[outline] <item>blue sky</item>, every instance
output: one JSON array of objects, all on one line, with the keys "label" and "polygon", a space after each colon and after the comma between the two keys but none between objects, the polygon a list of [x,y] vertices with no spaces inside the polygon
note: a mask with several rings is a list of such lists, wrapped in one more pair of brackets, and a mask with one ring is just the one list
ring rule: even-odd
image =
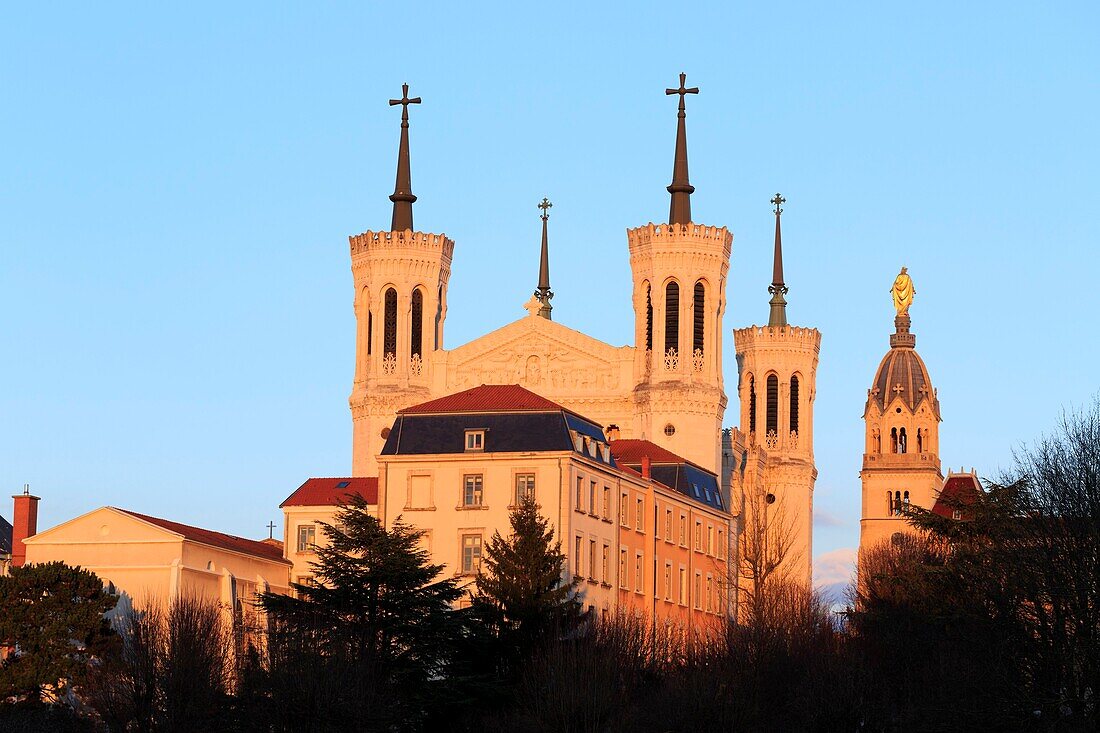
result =
[{"label": "blue sky", "polygon": [[176,9],[145,4],[0,9],[0,364],[0,486],[15,492],[27,481],[42,498],[43,526],[108,503],[247,536],[262,536],[280,501],[308,476],[346,474],[350,468],[350,394],[354,331],[347,235],[388,226],[399,113],[386,105],[406,80],[425,103],[412,111],[412,165],[417,227],[456,239],[445,344],[451,348],[518,317],[537,277],[540,198],[552,199],[551,237],[555,319],[617,345],[633,338],[625,229],[667,217],[676,103],[662,93],[683,70],[702,93],[689,99],[688,130],[694,219],[735,232],[725,327],[727,393],[736,389],[731,329],[766,320],[773,220],[768,201],[778,189],[787,197],[784,231],[790,321],[823,331],[816,406],[816,552],[835,558],[858,542],[863,401],[893,325],[888,289],[900,265],[908,266],[917,287],[912,326],[942,402],[941,454],[945,467],[973,466],[986,476],[1009,464],[1012,448],[1050,428],[1062,409],[1093,399],[1100,351],[1088,318],[1100,267],[1099,12],[1095,3],[758,4],[499,5],[397,3],[299,6],[190,3]]}]

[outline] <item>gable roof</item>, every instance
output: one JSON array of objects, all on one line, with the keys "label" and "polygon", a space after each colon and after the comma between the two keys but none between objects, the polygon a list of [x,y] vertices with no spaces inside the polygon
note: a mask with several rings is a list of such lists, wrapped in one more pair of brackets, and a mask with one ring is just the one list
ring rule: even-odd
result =
[{"label": "gable roof", "polygon": [[3,517],[0,517],[0,554],[11,554],[12,533],[13,529],[11,524],[6,521]]},{"label": "gable roof", "polygon": [[296,490],[280,504],[280,508],[288,506],[338,506],[352,496],[359,493],[368,504],[378,504],[378,477],[333,477],[331,478],[309,478]]},{"label": "gable roof", "polygon": [[397,414],[430,414],[498,411],[557,411],[566,409],[559,405],[516,384],[500,385],[488,385],[484,384],[479,386],[400,410]]},{"label": "gable roof", "polygon": [[719,484],[715,474],[656,444],[644,439],[621,439],[610,442],[612,456],[619,467],[639,470],[644,458],[651,462],[650,478],[697,502],[725,511]]},{"label": "gable roof", "polygon": [[291,563],[283,557],[282,548],[262,541],[251,540],[211,530],[204,529],[115,507],[110,508],[171,532],[181,535],[188,540],[202,544],[289,564]]},{"label": "gable roof", "polygon": [[619,461],[629,463],[640,463],[643,457],[648,457],[652,463],[673,463],[677,464],[690,463],[688,460],[650,441],[642,439],[619,439],[611,442],[612,455]]}]

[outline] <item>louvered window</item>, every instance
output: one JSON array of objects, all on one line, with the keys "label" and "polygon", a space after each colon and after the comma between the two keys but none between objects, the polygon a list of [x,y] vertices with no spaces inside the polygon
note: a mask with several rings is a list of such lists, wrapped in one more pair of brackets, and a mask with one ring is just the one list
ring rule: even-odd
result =
[{"label": "louvered window", "polygon": [[750,375],[749,378],[749,433],[755,433],[756,429],[757,403],[755,388],[755,381],[754,376]]},{"label": "louvered window", "polygon": [[384,355],[396,355],[397,309],[397,294],[395,290],[391,288],[385,292],[385,309],[384,338],[383,351]]},{"label": "louvered window", "polygon": [[423,296],[421,290],[417,289],[413,291],[411,309],[411,335],[410,341],[411,347],[411,355],[422,356],[422,333],[423,311]]},{"label": "louvered window", "polygon": [[790,390],[790,431],[796,434],[799,430],[799,381],[797,376],[792,376]]},{"label": "louvered window", "polygon": [[693,350],[703,351],[704,347],[705,305],[705,288],[702,282],[696,282],[694,289],[693,318]]},{"label": "louvered window", "polygon": [[666,353],[671,349],[679,351],[678,337],[679,321],[679,288],[677,283],[673,281],[668,283],[666,287],[665,322],[665,340],[664,349]]},{"label": "louvered window", "polygon": [[647,282],[646,287],[646,350],[651,352],[653,344],[653,312],[651,292],[651,287]]},{"label": "louvered window", "polygon": [[372,352],[373,326],[373,312],[368,310],[367,339],[367,353],[369,356]]},{"label": "louvered window", "polygon": [[778,380],[776,375],[772,374],[767,377],[766,430],[768,434],[778,433]]}]

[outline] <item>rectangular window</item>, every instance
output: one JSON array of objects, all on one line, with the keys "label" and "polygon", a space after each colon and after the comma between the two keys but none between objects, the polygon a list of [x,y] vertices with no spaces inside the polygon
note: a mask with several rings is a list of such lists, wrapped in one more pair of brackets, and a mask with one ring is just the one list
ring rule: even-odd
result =
[{"label": "rectangular window", "polygon": [[678,602],[682,605],[687,605],[688,601],[687,596],[687,570],[682,566],[679,570],[679,585]]},{"label": "rectangular window", "polygon": [[643,556],[642,552],[637,552],[635,560],[635,588],[636,592],[641,593],[643,592],[644,575]]},{"label": "rectangular window", "polygon": [[672,598],[673,579],[672,574],[672,567],[671,563],[665,563],[664,574],[665,599],[670,601]]},{"label": "rectangular window", "polygon": [[483,493],[483,478],[481,474],[464,476],[463,505],[468,507],[473,506],[481,506]]},{"label": "rectangular window", "polygon": [[597,575],[597,544],[595,540],[590,540],[589,545],[589,580],[594,581],[598,581]]},{"label": "rectangular window", "polygon": [[316,539],[316,532],[315,525],[310,524],[308,525],[300,525],[298,529],[297,552],[313,552]]},{"label": "rectangular window", "polygon": [[535,474],[531,473],[516,474],[516,489],[515,502],[517,506],[521,504],[528,499],[533,501],[535,498]]},{"label": "rectangular window", "polygon": [[700,572],[696,572],[695,576],[694,593],[694,606],[696,609],[700,609],[702,604],[702,577]]},{"label": "rectangular window", "polygon": [[686,547],[687,545],[687,520],[685,514],[680,514],[679,539],[679,545]]},{"label": "rectangular window", "polygon": [[629,526],[628,511],[628,504],[629,494],[626,492],[622,492],[620,499],[620,524],[623,526]]},{"label": "rectangular window", "polygon": [[579,535],[575,537],[575,545],[573,562],[574,566],[574,574],[579,577],[583,575],[582,558],[583,560],[583,538]]},{"label": "rectangular window", "polygon": [[726,560],[726,547],[725,532],[719,528],[718,533],[718,540],[717,552],[719,559]]},{"label": "rectangular window", "polygon": [[480,568],[482,543],[481,535],[471,534],[462,536],[462,560],[461,565],[463,574],[476,574]]},{"label": "rectangular window", "polygon": [[610,584],[611,577],[610,574],[610,545],[604,544],[602,548],[602,581],[607,584]]},{"label": "rectangular window", "polygon": [[714,540],[714,529],[713,525],[708,524],[707,529],[707,537],[706,550],[708,555],[715,555]]},{"label": "rectangular window", "polygon": [[596,481],[590,481],[589,502],[589,514],[596,517],[598,509],[597,483]]},{"label": "rectangular window", "polygon": [[673,541],[673,513],[671,509],[666,510],[665,523],[665,530],[664,535],[666,540],[670,542]]},{"label": "rectangular window", "polygon": [[695,551],[702,551],[703,535],[702,526],[702,522],[696,521],[695,526]]},{"label": "rectangular window", "polygon": [[465,447],[466,451],[482,451],[484,447],[485,430],[467,430],[465,433]]},{"label": "rectangular window", "polygon": [[644,531],[645,519],[644,498],[638,498],[636,501],[636,528],[639,532]]},{"label": "rectangular window", "polygon": [[611,488],[606,486],[603,489],[603,510],[602,515],[604,519],[611,520]]},{"label": "rectangular window", "polygon": [[712,586],[713,584],[712,577],[708,574],[706,581],[706,607],[705,609],[708,613],[712,611]]},{"label": "rectangular window", "polygon": [[576,511],[582,512],[584,511],[583,498],[583,477],[578,476],[576,480],[576,486],[575,507]]},{"label": "rectangular window", "polygon": [[623,547],[620,551],[619,578],[619,586],[623,588],[629,588],[628,550]]}]

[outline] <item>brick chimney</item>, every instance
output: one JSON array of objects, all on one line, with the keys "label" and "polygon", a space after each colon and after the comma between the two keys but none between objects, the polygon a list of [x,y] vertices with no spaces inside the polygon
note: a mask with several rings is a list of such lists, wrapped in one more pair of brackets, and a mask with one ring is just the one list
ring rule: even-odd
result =
[{"label": "brick chimney", "polygon": [[26,547],[23,540],[37,533],[37,517],[39,497],[31,495],[29,491],[29,484],[24,484],[24,493],[13,496],[14,504],[12,539],[12,555],[11,566],[16,567],[24,566],[26,558]]},{"label": "brick chimney", "polygon": [[641,459],[641,473],[643,477],[648,479],[651,478],[651,458],[647,455],[643,455]]},{"label": "brick chimney", "polygon": [[610,424],[605,429],[606,435],[608,442],[616,441],[620,439],[620,428],[614,424]]}]

